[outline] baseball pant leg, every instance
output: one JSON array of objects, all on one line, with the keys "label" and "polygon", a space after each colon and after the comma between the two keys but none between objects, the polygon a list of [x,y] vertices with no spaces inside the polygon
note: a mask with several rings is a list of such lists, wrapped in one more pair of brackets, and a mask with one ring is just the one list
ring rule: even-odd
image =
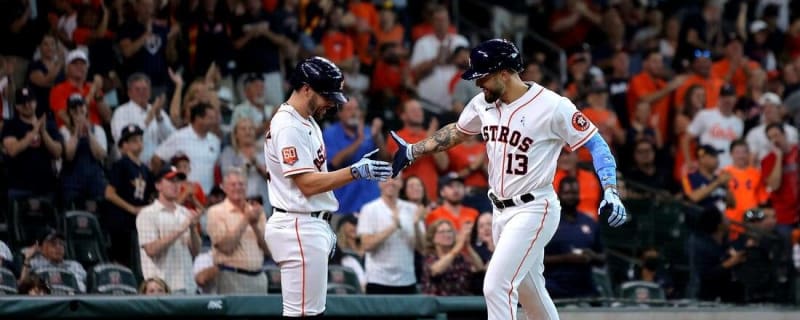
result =
[{"label": "baseball pant leg", "polygon": [[[519,288],[523,281],[536,266],[542,264],[544,248],[547,243],[552,237],[558,224],[560,212],[560,207],[557,200],[553,201],[553,196],[518,207],[505,209],[504,212],[495,212],[499,225],[492,228],[495,232],[500,231],[495,251],[486,272],[483,291],[486,301],[489,320],[512,319],[517,319],[517,307],[519,300]],[[542,289],[544,291],[544,282],[542,277]],[[530,299],[529,295],[522,298]],[[536,279],[532,278],[535,285]]]}]

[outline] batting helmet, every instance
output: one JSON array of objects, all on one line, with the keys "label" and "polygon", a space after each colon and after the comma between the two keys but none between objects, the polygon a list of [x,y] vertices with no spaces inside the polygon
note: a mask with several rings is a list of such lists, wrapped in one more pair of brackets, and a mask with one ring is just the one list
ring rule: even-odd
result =
[{"label": "batting helmet", "polygon": [[290,79],[290,82],[294,91],[300,88],[305,84],[309,85],[316,93],[337,104],[344,104],[348,101],[343,92],[343,75],[339,68],[329,60],[316,56],[304,60],[298,63]]},{"label": "batting helmet", "polygon": [[523,64],[520,52],[514,44],[504,39],[492,39],[481,43],[471,50],[470,57],[470,66],[468,70],[462,74],[462,78],[466,80],[472,80],[480,78],[494,72],[506,69],[520,72],[523,70]]}]

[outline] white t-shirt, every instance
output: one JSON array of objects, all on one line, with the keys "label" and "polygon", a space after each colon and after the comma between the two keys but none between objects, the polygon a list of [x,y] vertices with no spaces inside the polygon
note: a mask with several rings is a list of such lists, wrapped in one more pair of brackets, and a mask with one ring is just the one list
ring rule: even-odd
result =
[{"label": "white t-shirt", "polygon": [[282,104],[271,121],[270,130],[266,135],[266,141],[264,150],[267,168],[270,175],[268,186],[269,202],[274,207],[292,212],[337,211],[339,204],[332,191],[319,193],[306,198],[294,182],[292,176],[297,174],[311,172],[327,172],[327,163],[325,147],[321,129],[312,117],[304,118],[291,106],[287,104]]},{"label": "white t-shirt", "polygon": [[143,143],[143,150],[138,158],[144,163],[149,163],[157,147],[171,135],[176,131],[167,113],[162,108],[161,112],[161,121],[157,121],[155,118],[145,127],[145,121],[147,117],[147,113],[153,105],[148,105],[147,108],[143,108],[132,101],[130,101],[115,109],[111,121],[111,133],[115,143],[119,141],[122,129],[130,124],[134,124],[140,127],[144,132],[142,137]]},{"label": "white t-shirt", "polygon": [[190,124],[189,125],[175,132],[155,150],[155,155],[165,161],[170,161],[173,156],[179,152],[186,154],[190,160],[191,164],[191,171],[187,179],[199,183],[206,194],[210,192],[214,184],[214,168],[221,152],[219,138],[214,134],[209,132],[203,137],[198,136]]},{"label": "white t-shirt", "polygon": [[[397,206],[401,229],[396,231],[372,251],[366,251],[365,269],[367,282],[387,286],[407,286],[416,283],[414,267],[414,226],[414,218],[417,208],[413,203],[398,199]],[[378,233],[393,225],[392,212],[381,197],[364,205],[360,212],[357,232],[359,236]]]},{"label": "white t-shirt", "polygon": [[[449,83],[458,70],[454,65],[436,65],[433,69],[430,74],[419,80],[417,87],[418,93],[425,101],[421,101],[423,107],[432,112],[439,113],[452,110],[452,96],[449,92]],[[419,38],[415,43],[409,64],[413,68],[422,63],[435,58],[439,53],[441,47],[447,47],[448,53],[452,53],[457,47],[469,47],[469,42],[464,36],[456,34],[449,34],[443,39],[439,39],[433,33]]]},{"label": "white t-shirt", "polygon": [[487,103],[482,92],[474,97],[465,107],[456,125],[458,130],[471,135],[481,134],[486,142],[486,150],[489,160],[488,169],[489,185],[499,198],[510,198],[524,194],[543,187],[552,186],[558,157],[565,144],[573,151],[585,144],[598,130],[575,106],[570,100],[537,84],[532,84],[527,92],[518,99],[507,105],[501,102]]},{"label": "white t-shirt", "polygon": [[163,279],[172,290],[185,290],[187,294],[194,294],[197,289],[193,274],[189,271],[193,269],[192,257],[189,247],[191,243],[191,235],[189,230],[185,230],[166,250],[156,257],[151,257],[147,255],[143,247],[147,244],[165,237],[179,230],[189,216],[189,212],[187,208],[177,204],[174,212],[168,212],[159,200],[144,208],[137,216],[136,223],[140,247],[141,267],[144,279],[156,277]]},{"label": "white t-shirt", "polygon": [[11,251],[7,245],[2,241],[0,239],[0,259],[4,260],[5,261],[13,261],[13,256]]},{"label": "white t-shirt", "polygon": [[[758,156],[758,160],[762,160],[765,156],[769,154],[772,148],[772,144],[769,140],[766,134],[766,125],[763,123],[749,130],[746,136],[746,141],[749,148],[752,153]],[[793,145],[798,143],[798,131],[794,126],[787,124],[783,124],[783,127],[786,137],[788,143]]]},{"label": "white t-shirt", "polygon": [[719,158],[719,168],[723,168],[731,164],[730,147],[731,142],[742,137],[744,128],[743,122],[740,118],[733,114],[726,116],[722,115],[718,108],[702,110],[696,114],[694,118],[686,130],[691,136],[698,137],[700,145],[709,145],[720,151]]}]

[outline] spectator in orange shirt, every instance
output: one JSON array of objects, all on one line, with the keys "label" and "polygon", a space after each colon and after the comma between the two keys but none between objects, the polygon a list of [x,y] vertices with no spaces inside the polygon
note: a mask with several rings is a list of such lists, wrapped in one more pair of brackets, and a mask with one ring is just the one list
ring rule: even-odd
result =
[{"label": "spectator in orange shirt", "polygon": [[695,50],[691,66],[691,73],[686,81],[676,90],[675,101],[684,101],[685,95],[689,87],[696,84],[703,86],[706,90],[706,108],[713,108],[717,106],[719,99],[719,92],[724,83],[722,80],[711,75],[711,67],[710,52],[706,50],[699,50]]},{"label": "spectator in orange shirt", "polygon": [[[371,86],[370,91],[371,97],[370,101],[377,106],[395,106],[408,97],[407,89],[413,88],[413,81],[407,57],[407,50],[401,44],[393,42],[383,43],[379,48],[380,59],[376,62],[374,71],[370,82]],[[367,120],[376,117],[381,117],[388,121],[384,115],[384,108],[370,108],[367,112]]]},{"label": "spectator in orange shirt", "polygon": [[379,25],[374,31],[376,42],[376,47],[380,48],[383,44],[392,42],[401,45],[404,43],[404,39],[405,30],[403,26],[397,22],[397,15],[391,7],[383,7],[379,13]]},{"label": "spectator in orange shirt", "polygon": [[578,211],[585,213],[597,221],[599,203],[602,191],[598,178],[592,171],[577,167],[578,161],[576,153],[562,150],[558,160],[556,173],[554,179],[554,189],[559,190],[561,181],[564,177],[569,176],[577,179],[579,186],[579,196]]},{"label": "spectator in orange shirt", "polygon": [[466,194],[464,203],[480,212],[488,211],[492,210],[491,203],[486,195],[488,191],[488,175],[487,171],[488,159],[486,153],[485,143],[479,140],[478,134],[470,137],[462,143],[446,151],[447,155],[448,165],[447,171],[456,173],[460,178],[464,179],[464,184],[466,188]]},{"label": "spectator in orange shirt", "polygon": [[724,58],[714,63],[711,68],[711,75],[724,83],[728,83],[734,86],[737,96],[741,96],[745,94],[747,90],[748,79],[755,71],[760,69],[759,64],[745,56],[743,51],[742,40],[734,31],[727,36],[726,40]]},{"label": "spectator in orange shirt", "polygon": [[[731,178],[728,182],[728,190],[732,193],[735,200],[734,206],[726,209],[725,214],[730,221],[739,223],[743,223],[743,215],[745,211],[757,207],[764,200],[766,200],[766,193],[764,187],[760,170],[750,164],[751,157],[749,148],[746,142],[741,139],[731,142],[730,152],[734,162],[721,170],[730,172]],[[730,238],[735,239],[743,230],[739,225],[730,225]]]},{"label": "spectator in orange shirt", "polygon": [[[686,76],[681,75],[674,77],[671,81],[666,82],[667,75],[665,71],[662,54],[657,50],[651,50],[643,54],[642,71],[633,77],[630,81],[627,96],[627,103],[628,117],[632,120],[635,116],[636,105],[643,102],[651,105],[651,113],[659,118],[658,129],[662,137],[668,137],[668,132],[670,116],[670,110],[672,106],[672,93],[687,79]],[[681,102],[676,102],[679,106]]]},{"label": "spectator in orange shirt", "polygon": [[[586,97],[587,106],[580,111],[593,123],[596,124],[601,135],[613,150],[615,146],[625,144],[625,132],[621,127],[617,117],[613,110],[608,107],[608,91],[606,85],[600,81],[593,81],[590,85]],[[591,162],[592,158],[587,148],[580,148],[578,154],[580,161],[585,162]]]},{"label": "spectator in orange shirt", "polygon": [[354,66],[355,60],[355,45],[352,38],[343,31],[343,19],[345,15],[344,9],[338,6],[333,8],[328,18],[328,28],[321,40],[322,49],[325,57],[343,69],[350,69]]},{"label": "spectator in orange shirt", "polygon": [[86,79],[88,71],[89,61],[88,56],[82,51],[77,49],[69,52],[66,59],[66,80],[54,86],[50,93],[50,107],[54,113],[57,126],[63,126],[64,122],[68,121],[67,108],[66,104],[69,97],[74,93],[78,93],[83,96],[89,108],[89,119],[92,124],[101,125],[110,121],[111,115],[111,109],[104,103],[102,89],[103,83],[101,76],[95,75],[94,80],[92,84],[87,83]]},{"label": "spectator in orange shirt", "polygon": [[355,18],[355,30],[354,38],[355,50],[361,64],[369,66],[373,65],[375,57],[375,32],[379,27],[379,18],[378,13],[372,1],[364,0],[351,1],[348,7],[349,11]]},{"label": "spectator in orange shirt", "polygon": [[426,227],[441,219],[447,220],[451,222],[457,231],[463,226],[471,228],[475,222],[479,214],[477,210],[463,205],[462,202],[465,196],[464,187],[464,180],[455,173],[452,172],[439,179],[439,193],[443,203],[438,207],[430,212],[425,219]]},{"label": "spectator in orange shirt", "polygon": [[[424,114],[421,106],[419,102],[413,99],[408,99],[402,105],[402,112],[400,116],[404,127],[395,133],[409,143],[414,143],[426,138],[438,129],[438,121],[432,118],[428,130],[423,129]],[[428,195],[428,198],[435,202],[438,199],[437,184],[438,171],[445,169],[447,153],[441,152],[429,156],[425,156],[418,159],[403,171],[405,175],[412,176],[417,176],[422,180]],[[390,154],[393,154],[399,149],[394,139],[388,139],[386,148]]]},{"label": "spectator in orange shirt", "polygon": [[[201,212],[205,210],[207,200],[202,188],[199,183],[184,179],[179,186],[178,195],[176,202],[188,208]],[[189,157],[185,154],[180,152],[175,154],[170,161],[172,166],[176,168],[177,171],[187,176],[187,178],[191,171],[191,165]]]}]

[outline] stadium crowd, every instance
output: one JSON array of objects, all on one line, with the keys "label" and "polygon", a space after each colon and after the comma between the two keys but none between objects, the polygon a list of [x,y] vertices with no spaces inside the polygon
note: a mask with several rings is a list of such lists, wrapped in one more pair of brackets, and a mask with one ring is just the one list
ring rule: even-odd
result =
[{"label": "stadium crowd", "polygon": [[[479,38],[504,37],[520,42],[527,63],[519,75],[569,97],[598,128],[615,152],[626,188],[624,200],[670,199],[702,207],[686,221],[692,233],[685,246],[691,277],[684,289],[672,280],[658,247],[631,252],[635,267],[627,279],[654,282],[668,297],[733,302],[789,302],[800,262],[800,158],[796,125],[800,125],[800,12],[797,3],[777,0],[684,1],[582,0],[475,1],[491,12],[491,19],[471,30],[459,30],[450,19],[486,19],[486,11],[454,13],[455,1],[357,0],[9,0],[0,5],[0,52],[2,207],[7,228],[0,244],[0,262],[18,281],[19,293],[44,294],[74,278],[74,292],[97,292],[97,266],[109,261],[132,269],[142,294],[272,293],[280,284],[262,236],[270,210],[263,142],[273,113],[288,95],[287,73],[300,58],[320,54],[342,68],[350,101],[325,119],[324,136],[329,171],[350,165],[375,148],[385,160],[398,148],[385,134],[391,129],[413,144],[453,120],[480,89],[459,76],[469,65],[469,49]],[[334,191],[340,205],[332,225],[339,237],[330,282],[345,292],[450,295],[481,294],[482,273],[493,252],[485,148],[479,137],[448,151],[419,159],[398,178],[385,182],[359,181]],[[604,248],[597,210],[602,194],[587,151],[561,153],[554,184],[563,206],[559,228],[545,253],[547,287],[554,299],[598,296],[591,269],[603,267],[610,255]],[[566,55],[566,73],[558,73],[557,57],[528,43],[527,29],[555,43]],[[97,223],[99,231],[91,242],[74,234]],[[56,213],[54,220],[30,216],[48,208]],[[89,211],[70,224],[69,210]]]}]

